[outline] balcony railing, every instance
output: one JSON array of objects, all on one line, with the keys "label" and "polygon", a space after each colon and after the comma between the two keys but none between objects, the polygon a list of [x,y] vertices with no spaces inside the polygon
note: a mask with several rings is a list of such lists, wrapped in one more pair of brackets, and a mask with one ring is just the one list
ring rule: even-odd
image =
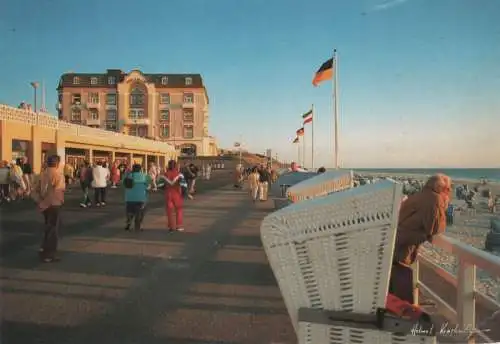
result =
[{"label": "balcony railing", "polygon": [[35,125],[56,130],[64,130],[64,134],[68,136],[85,137],[90,137],[98,142],[103,142],[103,144],[117,146],[132,146],[136,149],[143,149],[148,151],[169,152],[175,152],[175,148],[171,145],[165,142],[150,140],[95,128],[74,124],[67,122],[58,120],[56,116],[51,115],[47,113],[36,113],[22,109],[18,109],[4,104],[0,104],[0,120],[14,122],[31,125]]},{"label": "balcony railing", "polygon": [[100,119],[95,119],[89,118],[87,119],[86,120],[86,125],[93,125],[93,126],[97,125],[97,126],[101,124],[101,123]]},{"label": "balcony railing", "polygon": [[[447,253],[455,256],[457,264],[457,272],[456,276],[437,264],[427,257],[425,251],[420,255],[415,267],[416,285],[424,294],[434,300],[438,306],[441,313],[451,322],[457,324],[460,329],[474,329],[481,338],[487,342],[492,342],[487,333],[483,332],[476,328],[476,303],[480,304],[483,309],[493,312],[500,310],[500,303],[488,295],[480,291],[476,287],[476,267],[490,274],[492,279],[500,277],[500,257],[494,255],[483,251],[445,235],[442,235],[435,238],[432,245],[438,247]],[[440,295],[422,282],[419,278],[419,269],[422,265],[430,269],[446,283],[455,287],[456,298],[456,306],[454,307],[444,300],[442,295]],[[474,338],[469,339],[469,343],[474,343]],[[415,295],[417,304],[419,295]]]}]

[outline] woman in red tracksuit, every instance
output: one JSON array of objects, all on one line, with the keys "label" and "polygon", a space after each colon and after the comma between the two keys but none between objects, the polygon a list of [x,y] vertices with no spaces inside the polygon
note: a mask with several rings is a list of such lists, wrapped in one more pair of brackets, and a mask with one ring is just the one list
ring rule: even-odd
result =
[{"label": "woman in red tracksuit", "polygon": [[[165,194],[166,210],[168,222],[168,227],[169,231],[183,231],[183,197],[181,184],[184,182],[184,176],[180,173],[174,160],[170,160],[167,166],[167,170],[161,178],[165,181]],[[174,221],[174,211],[175,209],[176,221]]]}]

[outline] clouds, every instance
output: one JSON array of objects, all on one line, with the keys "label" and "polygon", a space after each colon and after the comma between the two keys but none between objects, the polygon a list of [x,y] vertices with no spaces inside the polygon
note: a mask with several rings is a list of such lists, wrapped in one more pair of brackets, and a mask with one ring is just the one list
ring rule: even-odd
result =
[{"label": "clouds", "polygon": [[401,5],[409,1],[410,0],[387,0],[382,3],[378,4],[379,5],[374,6],[373,11],[380,11],[387,10],[387,9]]}]

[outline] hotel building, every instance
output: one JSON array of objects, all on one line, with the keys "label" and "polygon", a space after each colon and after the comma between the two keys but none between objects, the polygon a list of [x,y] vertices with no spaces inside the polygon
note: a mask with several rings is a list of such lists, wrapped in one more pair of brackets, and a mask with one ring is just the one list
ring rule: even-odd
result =
[{"label": "hotel building", "polygon": [[208,107],[209,101],[206,89],[200,74],[145,74],[138,70],[134,70],[129,73],[114,69],[110,69],[101,74],[66,73],[61,76],[58,87],[58,100],[57,107],[59,119],[74,123],[167,142],[176,146],[182,155],[211,156],[217,155],[216,139],[208,134],[209,114]]}]

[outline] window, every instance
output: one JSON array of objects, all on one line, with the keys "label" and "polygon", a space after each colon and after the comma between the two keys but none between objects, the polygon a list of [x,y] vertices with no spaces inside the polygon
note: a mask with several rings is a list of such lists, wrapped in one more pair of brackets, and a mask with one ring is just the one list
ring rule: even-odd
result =
[{"label": "window", "polygon": [[193,109],[184,109],[183,112],[183,121],[186,122],[193,122],[194,120],[194,116]]},{"label": "window", "polygon": [[170,95],[167,93],[163,93],[161,94],[160,95],[160,103],[163,104],[170,104]]},{"label": "window", "polygon": [[167,125],[161,125],[160,128],[160,136],[166,138],[168,138],[170,136],[169,133],[169,126]]},{"label": "window", "polygon": [[193,126],[184,126],[184,138],[193,138],[194,135],[193,130]]},{"label": "window", "polygon": [[169,121],[170,113],[169,109],[164,109],[160,110],[160,121]]},{"label": "window", "polygon": [[142,137],[146,137],[147,135],[147,127],[145,126],[138,126],[137,131],[138,136]]},{"label": "window", "polygon": [[98,81],[98,78],[96,77],[91,77],[90,81],[91,85],[97,85]]},{"label": "window", "polygon": [[140,106],[144,105],[144,102],[145,96],[143,92],[143,91],[138,88],[134,88],[131,93],[130,96],[130,105],[133,106]]},{"label": "window", "polygon": [[116,105],[116,94],[110,93],[112,94],[107,94],[106,97],[106,104],[109,105]]},{"label": "window", "polygon": [[75,105],[80,105],[81,103],[81,94],[77,93],[79,94],[73,94],[72,97],[72,104]]},{"label": "window", "polygon": [[116,121],[117,119],[117,114],[116,110],[108,110],[106,114],[106,119],[109,121]]},{"label": "window", "polygon": [[117,125],[116,121],[114,121],[108,120],[110,121],[106,121],[106,130],[113,131],[117,131]]},{"label": "window", "polygon": [[138,126],[130,126],[128,132],[129,135],[134,136],[138,136]]},{"label": "window", "polygon": [[129,112],[129,118],[132,119],[139,119],[144,118],[144,110],[142,109],[130,109]]},{"label": "window", "polygon": [[192,78],[190,77],[186,77],[185,80],[185,85],[192,85]]},{"label": "window", "polygon": [[99,120],[99,114],[97,109],[90,109],[89,112],[89,119],[94,120]]},{"label": "window", "polygon": [[76,109],[72,111],[71,116],[71,122],[81,122],[81,111],[78,109]]},{"label": "window", "polygon": [[108,84],[110,85],[114,85],[116,82],[116,78],[113,76],[109,76],[108,79]]},{"label": "window", "polygon": [[99,93],[93,92],[92,92],[88,94],[88,103],[91,104],[99,104]]},{"label": "window", "polygon": [[190,104],[194,102],[194,97],[193,93],[184,93],[183,100],[184,103],[190,103]]},{"label": "window", "polygon": [[168,83],[168,77],[164,76],[161,78],[161,84],[163,85],[167,85]]},{"label": "window", "polygon": [[63,93],[58,93],[58,102],[61,103],[62,103],[63,99]]},{"label": "window", "polygon": [[73,78],[73,84],[76,85],[80,84],[80,78],[76,76],[74,77]]}]

